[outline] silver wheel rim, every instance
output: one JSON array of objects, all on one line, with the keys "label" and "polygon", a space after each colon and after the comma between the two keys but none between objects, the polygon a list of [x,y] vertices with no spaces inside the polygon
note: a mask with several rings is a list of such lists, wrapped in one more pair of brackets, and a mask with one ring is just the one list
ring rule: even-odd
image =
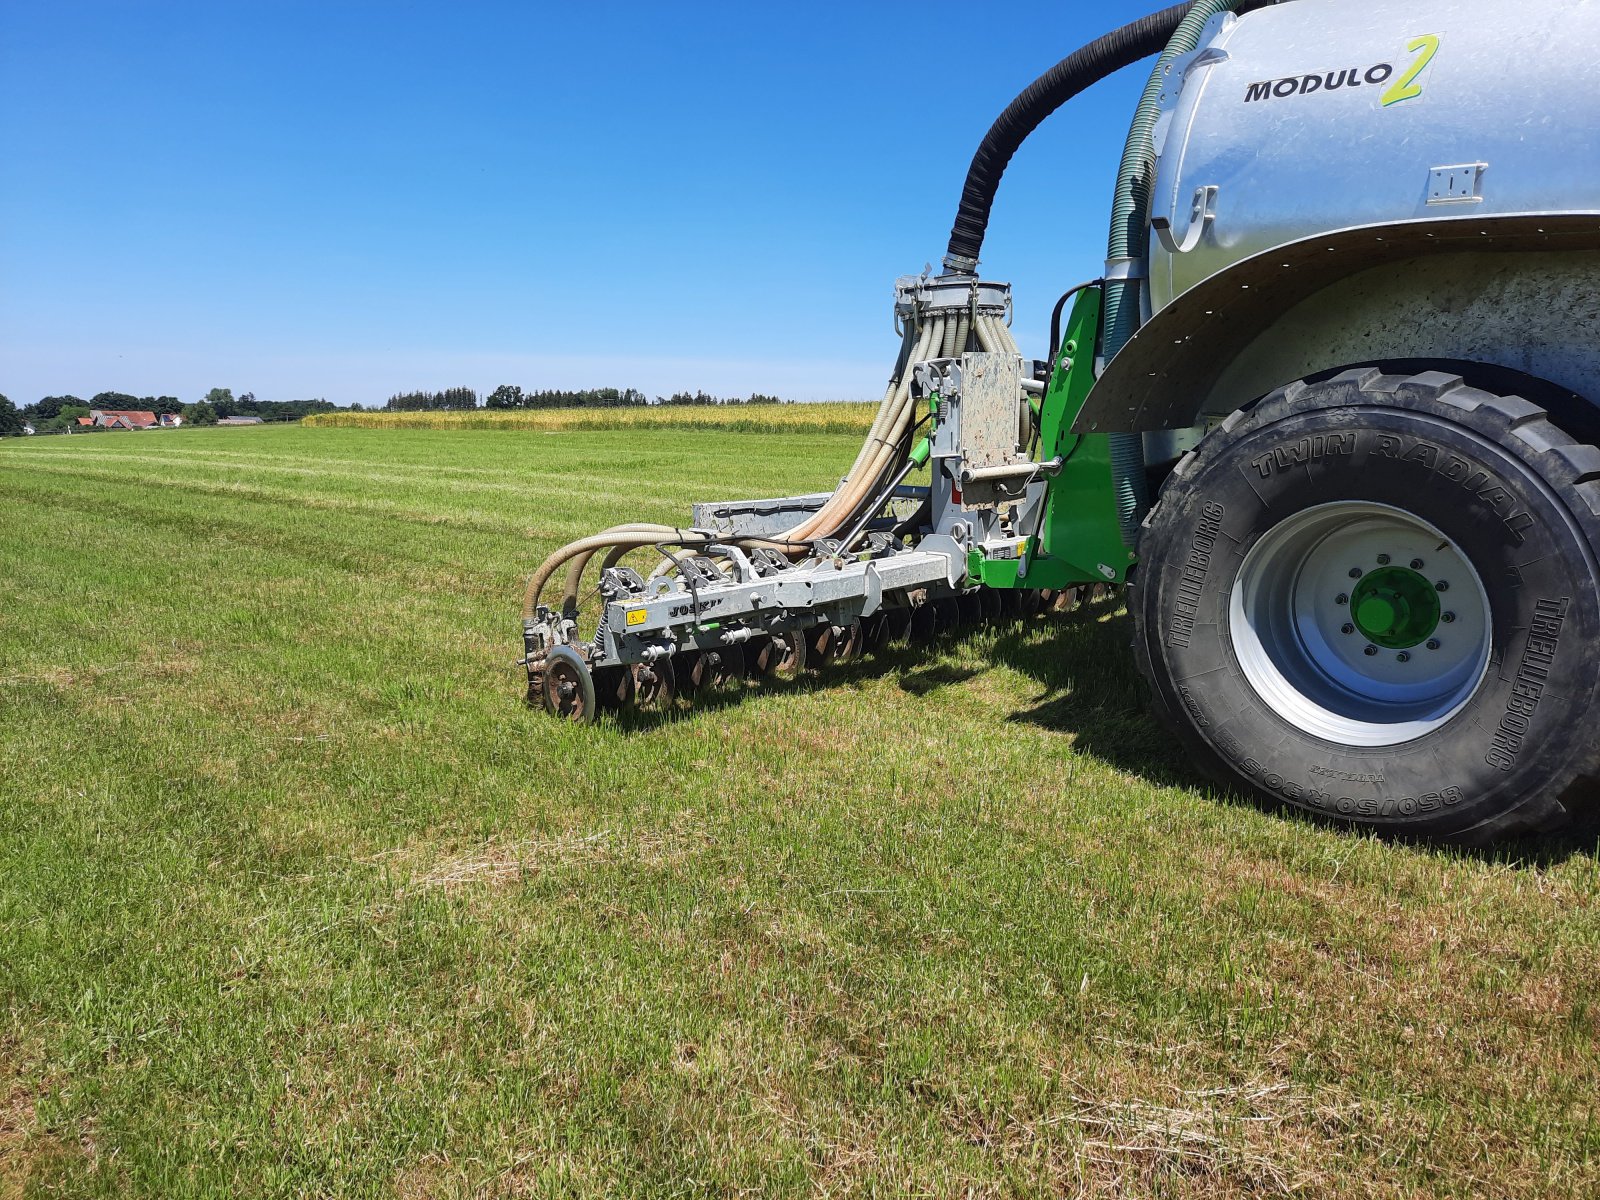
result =
[{"label": "silver wheel rim", "polygon": [[[1230,600],[1229,623],[1235,653],[1245,678],[1267,706],[1296,728],[1331,742],[1356,747],[1388,746],[1421,737],[1444,725],[1465,705],[1484,677],[1490,652],[1490,609],[1479,574],[1453,543],[1430,524],[1400,509],[1370,502],[1334,502],[1300,512],[1272,529],[1248,551]],[[1423,577],[1437,592],[1440,615],[1432,632],[1412,646],[1379,645],[1351,611],[1351,599],[1366,572],[1400,570]]]}]

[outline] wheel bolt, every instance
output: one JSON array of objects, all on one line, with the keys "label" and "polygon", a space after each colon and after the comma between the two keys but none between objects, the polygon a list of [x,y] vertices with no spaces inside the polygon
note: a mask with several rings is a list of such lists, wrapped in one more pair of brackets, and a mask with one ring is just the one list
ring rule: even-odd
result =
[{"label": "wheel bolt", "polygon": [[1409,652],[1401,651],[1396,656],[1397,661],[1402,663],[1407,662],[1410,660]]},{"label": "wheel bolt", "polygon": [[1453,623],[1456,619],[1456,613],[1449,611],[1447,611],[1441,614],[1441,620],[1445,623]]},{"label": "wheel bolt", "polygon": [[1390,563],[1391,557],[1386,553],[1381,553],[1377,555],[1376,561],[1380,565],[1386,565]]},{"label": "wheel bolt", "polygon": [[1341,632],[1346,635],[1349,635],[1353,633],[1355,629],[1354,625],[1350,623],[1344,623],[1341,627]]},{"label": "wheel bolt", "polygon": [[1348,595],[1344,593],[1339,593],[1335,599],[1335,603],[1339,605],[1344,605],[1348,603]]},{"label": "wheel bolt", "polygon": [[1353,579],[1362,577],[1362,570],[1358,567],[1352,567],[1349,572],[1349,577]]},{"label": "wheel bolt", "polygon": [[1375,656],[1378,652],[1376,645],[1369,644],[1364,647],[1364,654],[1368,656]]},{"label": "wheel bolt", "polygon": [[1420,570],[1424,567],[1424,561],[1419,558],[1411,560],[1409,565],[1412,570]]},{"label": "wheel bolt", "polygon": [[1448,590],[1449,586],[1448,581],[1440,580],[1434,585],[1436,590],[1437,591],[1442,593]]},{"label": "wheel bolt", "polygon": [[1440,648],[1440,642],[1436,639],[1429,639],[1426,644],[1428,650],[1436,650]]}]

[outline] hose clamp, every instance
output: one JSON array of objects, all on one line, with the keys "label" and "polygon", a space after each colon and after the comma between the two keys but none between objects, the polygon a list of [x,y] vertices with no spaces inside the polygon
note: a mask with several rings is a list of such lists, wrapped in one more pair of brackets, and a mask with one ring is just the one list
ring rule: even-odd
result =
[{"label": "hose clamp", "polygon": [[1142,280],[1148,277],[1147,265],[1144,257],[1124,257],[1122,258],[1108,258],[1105,264],[1104,281],[1111,282]]}]

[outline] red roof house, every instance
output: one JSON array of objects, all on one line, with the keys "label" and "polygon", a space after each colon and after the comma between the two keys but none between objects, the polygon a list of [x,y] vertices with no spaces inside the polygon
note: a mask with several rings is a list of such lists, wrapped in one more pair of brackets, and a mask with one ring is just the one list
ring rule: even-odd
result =
[{"label": "red roof house", "polygon": [[153,412],[128,410],[111,410],[91,409],[89,423],[107,428],[138,429],[149,428],[157,424],[157,417]]}]

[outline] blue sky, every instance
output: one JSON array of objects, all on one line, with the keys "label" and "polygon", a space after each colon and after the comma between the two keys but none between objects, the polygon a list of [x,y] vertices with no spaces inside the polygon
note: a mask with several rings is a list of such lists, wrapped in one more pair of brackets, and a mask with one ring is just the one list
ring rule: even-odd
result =
[{"label": "blue sky", "polygon": [[[893,278],[940,259],[970,154],[994,117],[1035,75],[1090,38],[1160,5],[1153,3],[566,4],[321,2],[91,3],[4,0],[0,5],[0,390],[22,405],[48,394],[117,390],[194,399],[216,385],[268,398],[380,403],[393,391],[451,386],[702,388],[721,394],[771,391],[794,399],[877,398],[896,349],[890,319]],[[984,253],[985,275],[1014,282],[1023,351],[1042,355],[1050,304],[1064,287],[1098,273],[1117,158],[1146,67],[1109,80],[1056,115],[1023,147],[1003,182]]]}]

